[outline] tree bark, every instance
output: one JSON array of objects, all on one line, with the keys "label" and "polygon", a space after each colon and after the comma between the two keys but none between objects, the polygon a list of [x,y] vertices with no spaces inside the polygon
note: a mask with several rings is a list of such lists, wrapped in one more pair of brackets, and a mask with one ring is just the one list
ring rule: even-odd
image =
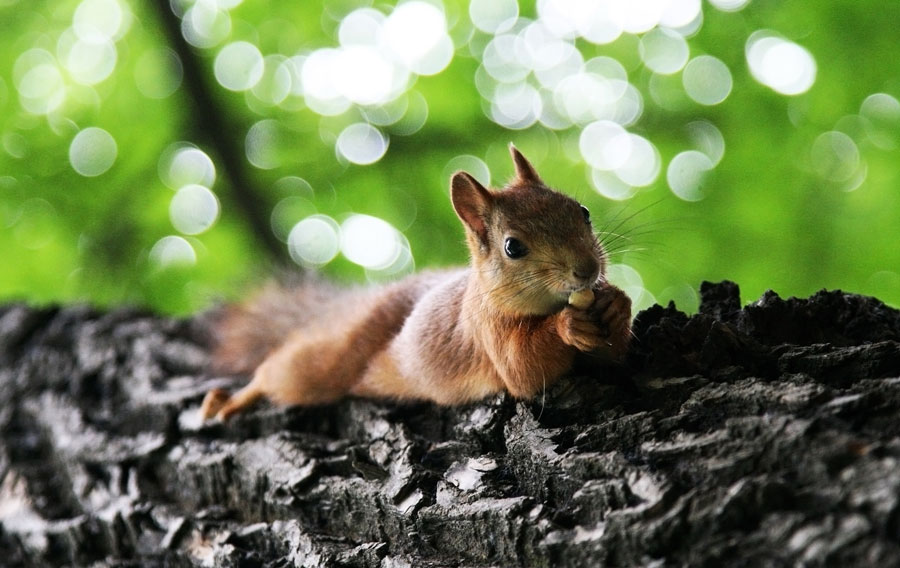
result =
[{"label": "tree bark", "polygon": [[770,292],[743,309],[734,283],[703,284],[700,314],[689,317],[672,307],[654,306],[636,318],[634,346],[624,367],[612,368],[584,362],[577,372],[528,404],[503,397],[457,408],[350,400],[325,407],[277,409],[263,405],[225,425],[198,423],[196,413],[204,392],[212,386],[236,387],[237,380],[203,376],[207,358],[206,319],[176,320],[130,310],[103,312],[82,307],[33,308],[18,303],[0,308],[0,425],[0,557],[5,565],[345,566],[350,567],[451,566],[752,565],[823,564],[867,566],[900,565],[900,313],[871,298],[824,290],[807,299],[782,299]]}]

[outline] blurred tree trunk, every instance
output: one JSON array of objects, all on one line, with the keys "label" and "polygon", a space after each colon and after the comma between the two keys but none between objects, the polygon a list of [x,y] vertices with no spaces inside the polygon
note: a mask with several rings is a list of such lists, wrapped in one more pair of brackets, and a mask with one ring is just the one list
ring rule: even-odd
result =
[{"label": "blurred tree trunk", "polygon": [[169,2],[154,0],[149,3],[158,16],[160,26],[183,67],[183,88],[180,93],[185,104],[182,118],[185,122],[186,138],[192,140],[197,137],[207,144],[212,150],[218,166],[224,172],[227,195],[234,206],[233,210],[244,219],[249,233],[257,240],[260,247],[273,261],[289,261],[286,249],[273,233],[269,220],[270,205],[253,177],[248,170],[243,144],[247,130],[233,123],[233,114],[227,112],[209,85],[211,79],[209,70],[183,36],[180,19],[173,11]]}]

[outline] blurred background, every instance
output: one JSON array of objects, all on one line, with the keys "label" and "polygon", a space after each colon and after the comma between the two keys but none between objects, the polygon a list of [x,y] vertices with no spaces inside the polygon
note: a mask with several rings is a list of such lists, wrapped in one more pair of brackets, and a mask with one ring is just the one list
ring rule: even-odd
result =
[{"label": "blurred background", "polygon": [[453,0],[273,2],[246,0],[0,0],[0,301],[129,303],[183,315],[233,297],[285,265],[321,270],[337,280],[355,282],[391,280],[417,269],[466,263],[463,233],[448,200],[448,176],[462,168],[496,188],[513,174],[506,146],[511,140],[531,159],[546,182],[586,203],[613,256],[610,277],[633,297],[636,308],[674,300],[680,309],[695,312],[700,281],[730,279],[740,284],[745,302],[772,288],[783,296],[806,296],[824,287],[868,294],[900,307],[900,67],[896,62],[900,2],[774,0]]}]

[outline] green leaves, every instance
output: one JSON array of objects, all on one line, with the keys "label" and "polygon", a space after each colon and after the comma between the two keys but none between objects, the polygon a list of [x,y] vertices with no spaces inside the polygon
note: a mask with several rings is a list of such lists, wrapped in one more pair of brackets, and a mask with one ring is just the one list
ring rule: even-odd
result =
[{"label": "green leaves", "polygon": [[[642,305],[677,298],[681,308],[693,309],[690,291],[703,279],[733,278],[750,299],[771,287],[786,295],[804,295],[823,287],[867,293],[900,305],[900,247],[896,246],[900,149],[900,72],[889,56],[900,5],[870,2],[808,5],[760,2],[662,3],[659,13],[602,12],[583,2],[584,13],[556,0],[524,3],[419,2],[363,8],[352,2],[326,3],[175,2],[175,23],[190,49],[180,53],[152,4],[121,0],[70,0],[33,6],[20,0],[0,2],[0,296],[41,302],[141,303],[169,312],[192,312],[237,292],[274,264],[266,248],[279,250],[275,264],[300,258],[333,258],[320,268],[338,279],[382,281],[427,266],[466,262],[462,230],[449,202],[449,175],[461,164],[486,164],[496,185],[512,176],[505,147],[515,141],[552,186],[570,193],[590,207],[598,229],[616,229],[612,274]],[[328,228],[330,254],[323,257],[311,227]],[[198,99],[196,85],[206,87],[209,99]],[[360,228],[378,228],[367,239]]]}]

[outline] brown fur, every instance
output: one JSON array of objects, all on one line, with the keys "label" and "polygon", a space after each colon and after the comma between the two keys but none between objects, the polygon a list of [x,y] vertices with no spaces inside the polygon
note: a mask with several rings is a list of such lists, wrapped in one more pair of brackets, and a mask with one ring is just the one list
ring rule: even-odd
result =
[{"label": "brown fur", "polygon": [[[470,268],[419,274],[382,288],[338,290],[319,281],[307,281],[292,289],[269,287],[252,301],[228,311],[219,326],[220,343],[215,355],[218,368],[235,372],[254,372],[252,382],[232,396],[218,388],[206,395],[201,415],[226,419],[262,396],[278,404],[315,404],[332,402],[348,394],[400,400],[431,400],[445,405],[474,401],[504,390],[518,398],[530,399],[569,370],[579,350],[617,360],[625,353],[630,335],[630,299],[605,281],[606,256],[577,202],[546,187],[529,162],[511,145],[517,178],[502,191],[490,191],[465,172],[454,174],[451,185],[452,204],[464,224],[472,260]],[[566,304],[570,292],[589,287],[594,291],[594,303],[583,310]],[[522,258],[509,258],[503,250],[508,237],[519,239],[529,250]]]}]

